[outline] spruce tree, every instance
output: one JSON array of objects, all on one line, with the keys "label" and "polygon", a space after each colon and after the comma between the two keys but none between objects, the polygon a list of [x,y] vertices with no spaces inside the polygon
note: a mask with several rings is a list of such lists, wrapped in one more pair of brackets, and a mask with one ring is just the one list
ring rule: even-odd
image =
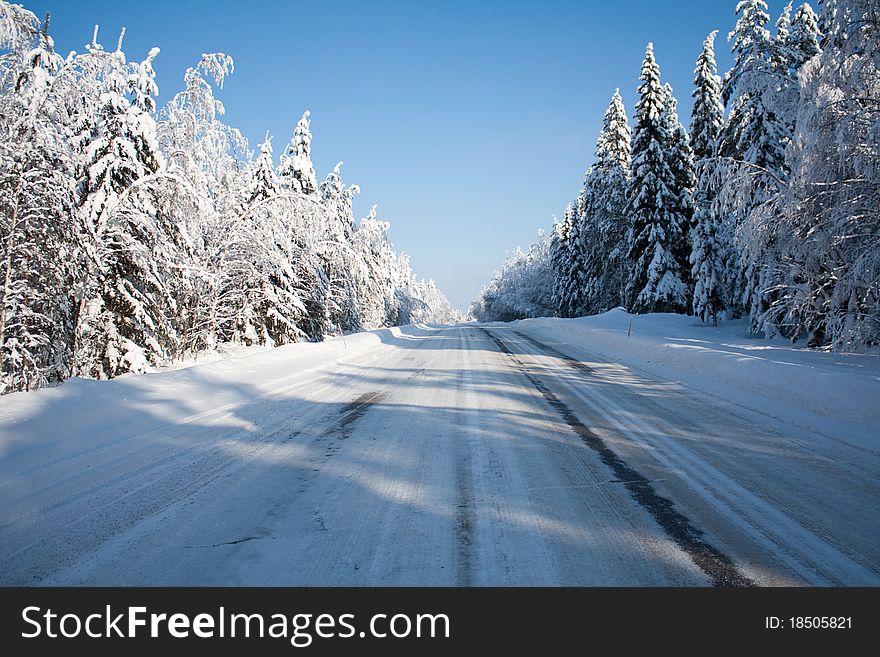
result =
[{"label": "spruce tree", "polygon": [[[818,26],[820,37],[819,46],[824,49],[832,39],[832,36],[839,39],[842,35],[837,34],[833,27],[837,13],[837,0],[817,0],[818,14]],[[843,45],[840,42],[832,44],[836,47]]]},{"label": "spruce tree", "polygon": [[774,95],[777,90],[778,80],[773,63],[773,42],[766,27],[769,17],[765,0],[744,0],[736,7],[740,17],[733,32],[727,38],[733,42],[734,66],[725,77],[722,93],[724,101],[730,105],[730,114],[722,137],[721,154],[765,170],[771,176],[780,175],[784,169],[784,150],[790,138],[790,128],[777,110]]},{"label": "spruce tree", "polygon": [[569,248],[567,305],[565,306],[566,316],[575,317],[590,315],[596,312],[588,295],[589,274],[591,265],[590,261],[594,257],[598,239],[596,221],[596,216],[590,212],[592,190],[589,186],[591,171],[588,170],[584,186],[572,205],[570,212],[571,226],[568,240]]},{"label": "spruce tree", "polygon": [[[674,185],[672,191],[677,200],[675,211],[684,218],[689,227],[693,216],[693,194],[696,184],[694,170],[694,156],[688,133],[678,119],[677,106],[677,100],[674,95],[672,87],[667,83],[664,87],[665,102],[662,120],[665,122],[669,141],[667,145],[667,158],[673,174]],[[679,243],[678,248],[687,248],[687,243]]]},{"label": "spruce tree", "polygon": [[288,181],[288,185],[295,191],[308,195],[316,193],[318,189],[316,175],[311,159],[311,145],[312,137],[310,129],[310,111],[305,111],[295,128],[294,134],[281,159],[279,174],[283,180]]},{"label": "spruce tree", "polygon": [[353,198],[361,191],[357,185],[345,186],[341,174],[342,162],[338,162],[334,169],[319,186],[322,202],[326,210],[323,230],[324,238],[321,242],[321,257],[328,280],[328,291],[329,317],[332,328],[344,331],[358,331],[362,325],[361,313],[357,296],[357,273],[362,264],[356,257],[350,247],[354,231]]},{"label": "spruce tree", "polygon": [[639,99],[636,105],[632,147],[632,174],[629,186],[628,212],[631,218],[628,260],[632,263],[627,289],[629,305],[634,313],[667,312],[685,313],[689,310],[688,267],[682,244],[687,244],[688,218],[680,213],[681,199],[675,194],[676,176],[671,166],[669,149],[673,139],[668,130],[668,114],[666,93],[660,82],[660,71],[654,56],[653,45],[649,42],[640,76]]},{"label": "spruce tree", "polygon": [[631,156],[631,132],[622,98],[619,89],[615,89],[603,119],[603,127],[597,142],[596,153],[596,166],[603,171],[608,172],[616,170],[629,171]]},{"label": "spruce tree", "polygon": [[791,59],[788,51],[790,35],[792,24],[791,16],[792,12],[792,2],[789,2],[783,9],[779,17],[776,22],[776,32],[771,45],[771,61],[783,74],[787,74]]},{"label": "spruce tree", "polygon": [[695,204],[693,246],[690,258],[691,272],[694,282],[693,313],[705,323],[712,322],[717,324],[718,315],[725,305],[723,297],[726,264],[730,265],[732,270],[735,263],[726,240],[719,228],[714,209],[713,169],[716,165],[715,158],[718,140],[723,124],[723,106],[721,100],[721,87],[714,54],[714,40],[718,31],[713,31],[705,40],[695,68],[691,130],[691,144],[695,159],[695,167],[699,172],[694,199]]},{"label": "spruce tree", "polygon": [[588,245],[585,261],[586,281],[585,301],[590,313],[599,313],[625,304],[624,298],[626,274],[629,268],[626,258],[628,221],[626,214],[627,188],[630,172],[631,144],[631,132],[619,90],[615,90],[604,116],[603,127],[597,142],[595,165],[589,170],[585,187],[588,192],[584,196],[584,214],[591,218],[594,226],[592,243]]},{"label": "spruce tree", "polygon": [[178,345],[174,322],[174,283],[164,276],[173,269],[174,250],[185,240],[178,224],[157,207],[152,189],[141,183],[159,171],[160,164],[155,121],[152,115],[153,97],[157,92],[151,63],[159,49],[153,49],[145,61],[132,67],[126,64],[120,43],[115,52],[107,54],[113,70],[107,78],[94,134],[88,145],[85,174],[80,183],[81,210],[94,240],[89,284],[80,311],[77,331],[79,371],[83,374],[99,378],[110,378],[129,371],[142,372],[176,354]]},{"label": "spruce tree", "polygon": [[714,42],[718,32],[716,30],[709,34],[704,43],[694,71],[694,90],[692,94],[694,101],[691,125],[691,145],[695,159],[701,160],[715,156],[724,119],[724,108],[721,98],[721,82],[718,75],[714,49]]},{"label": "spruce tree", "polygon": [[762,67],[769,60],[772,40],[767,27],[770,18],[765,0],[741,0],[736,6],[736,13],[739,17],[733,31],[728,34],[728,41],[732,41],[732,51],[734,55],[734,65],[724,78],[723,99],[727,104],[736,90],[741,76],[748,74],[758,67]]},{"label": "spruce tree", "polygon": [[55,54],[46,19],[41,28],[35,16],[19,6],[4,5],[0,45],[11,50],[4,57],[10,66],[0,74],[4,86],[0,95],[0,394],[60,383],[71,374],[77,293],[82,275],[79,226],[76,213],[73,177],[76,160],[62,120],[64,105],[58,89],[64,85],[61,57]]},{"label": "spruce tree", "polygon": [[702,322],[717,325],[719,314],[724,307],[723,291],[724,287],[723,275],[724,263],[722,259],[724,252],[718,233],[718,227],[711,209],[698,209],[696,226],[694,230],[693,244],[690,260],[692,267],[691,273],[694,281],[693,312]]},{"label": "spruce tree", "polygon": [[785,151],[791,139],[797,98],[796,80],[773,63],[775,44],[766,28],[769,17],[765,0],[743,0],[737,7],[739,20],[728,38],[733,44],[735,63],[724,79],[723,95],[731,109],[721,139],[720,154],[728,159],[730,166],[725,184],[733,201],[722,219],[722,231],[735,236],[739,264],[735,285],[728,293],[751,318],[753,329],[771,301],[772,271],[762,264],[773,257],[772,233],[773,211],[767,204],[778,194],[787,176]]},{"label": "spruce tree", "polygon": [[819,42],[821,37],[818,25],[818,18],[809,4],[804,3],[798,7],[793,18],[790,32],[787,41],[787,47],[793,68],[797,71],[811,58],[821,52]]},{"label": "spruce tree", "polygon": [[279,194],[279,184],[276,174],[273,159],[273,150],[271,144],[271,138],[267,132],[265,140],[259,145],[260,152],[254,164],[246,194],[246,202],[249,207],[257,203],[271,199]]},{"label": "spruce tree", "polygon": [[571,307],[573,270],[571,251],[571,235],[574,210],[570,203],[565,209],[562,221],[554,224],[550,238],[549,255],[551,267],[554,273],[551,294],[552,304],[557,314],[562,317],[572,317]]}]

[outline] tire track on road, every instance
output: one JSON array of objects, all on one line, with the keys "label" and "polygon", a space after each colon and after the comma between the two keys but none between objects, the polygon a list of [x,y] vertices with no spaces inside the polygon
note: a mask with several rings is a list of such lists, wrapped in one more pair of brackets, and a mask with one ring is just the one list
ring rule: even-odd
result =
[{"label": "tire track on road", "polygon": [[[623,461],[604,441],[581,422],[572,409],[546,387],[510,349],[505,342],[486,329],[480,328],[482,332],[494,342],[514,363],[535,389],[539,391],[548,403],[589,448],[596,452],[604,464],[609,467],[639,505],[646,509],[675,544],[687,554],[693,561],[710,579],[713,585],[719,587],[749,587],[755,585],[753,581],[740,572],[731,559],[703,539],[703,532],[695,527],[689,519],[676,509],[674,503],[669,499],[660,495],[651,484],[650,480]],[[535,340],[516,333],[534,345],[568,361],[574,360]]]}]

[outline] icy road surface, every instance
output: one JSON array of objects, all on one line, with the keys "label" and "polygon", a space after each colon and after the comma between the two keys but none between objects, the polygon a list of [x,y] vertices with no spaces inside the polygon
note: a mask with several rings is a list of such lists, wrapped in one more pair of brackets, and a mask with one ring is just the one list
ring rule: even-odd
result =
[{"label": "icy road surface", "polygon": [[298,345],[178,371],[100,382],[74,380],[57,389],[0,397],[0,583],[33,585],[880,585],[880,489],[877,445],[823,429],[821,433],[697,389],[592,353],[589,343],[556,340],[539,324],[388,329],[322,345]]}]

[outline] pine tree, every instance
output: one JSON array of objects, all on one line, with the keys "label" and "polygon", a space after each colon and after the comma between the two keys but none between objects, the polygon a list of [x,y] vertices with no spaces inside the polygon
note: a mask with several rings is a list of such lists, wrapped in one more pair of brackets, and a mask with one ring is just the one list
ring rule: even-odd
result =
[{"label": "pine tree", "polygon": [[48,16],[41,29],[35,16],[22,8],[4,3],[0,4],[0,46],[8,49],[0,96],[0,296],[0,394],[59,383],[71,374],[76,292],[82,272],[73,183],[75,160],[65,129],[62,98],[57,93],[56,83],[65,75],[61,58],[56,55],[48,31]]},{"label": "pine tree", "polygon": [[308,322],[309,309],[307,303],[312,286],[317,259],[307,248],[304,240],[296,231],[294,211],[296,207],[282,193],[274,168],[271,139],[268,134],[260,147],[260,153],[250,168],[244,196],[246,204],[229,233],[228,258],[223,297],[227,298],[228,314],[220,329],[223,340],[273,346],[295,342],[308,335],[304,329]]},{"label": "pine tree", "polygon": [[267,134],[263,142],[259,145],[260,153],[254,164],[249,185],[246,191],[246,201],[248,206],[274,198],[279,194],[279,184],[276,174],[273,159],[273,152],[271,144],[271,137]]},{"label": "pine tree", "polygon": [[[673,174],[674,184],[672,191],[677,200],[675,211],[684,218],[689,228],[693,214],[693,195],[696,184],[694,169],[694,156],[688,133],[678,119],[677,108],[677,100],[674,95],[672,87],[667,83],[664,87],[665,102],[662,120],[665,124],[665,129],[670,138],[667,147],[667,158],[671,170]],[[688,249],[688,242],[684,241],[676,245],[681,249]]]},{"label": "pine tree", "polygon": [[633,312],[671,312],[686,313],[689,307],[688,266],[682,259],[682,244],[687,242],[688,218],[679,213],[681,199],[675,194],[676,176],[670,165],[669,148],[673,138],[668,131],[666,94],[660,82],[660,71],[653,54],[653,44],[648,44],[638,87],[639,99],[636,105],[633,138],[632,174],[629,187],[628,211],[631,218],[628,258],[632,265],[627,287],[627,295]]},{"label": "pine tree", "polygon": [[720,230],[713,206],[715,193],[712,177],[719,136],[723,125],[723,110],[720,79],[717,74],[714,50],[714,40],[718,31],[713,31],[704,42],[702,51],[697,60],[695,69],[691,131],[691,143],[695,158],[695,167],[699,172],[694,199],[695,204],[693,246],[690,257],[691,271],[694,283],[693,313],[705,323],[717,324],[718,314],[726,305],[723,296],[726,271],[734,269],[735,260],[732,256],[730,244]]},{"label": "pine tree", "polygon": [[631,133],[619,89],[615,91],[604,116],[603,127],[597,143],[596,162],[588,173],[583,197],[584,215],[590,218],[594,227],[591,243],[585,245],[586,256],[585,261],[586,281],[585,304],[590,314],[599,313],[625,304],[624,294],[628,264],[626,260],[628,221],[626,215],[627,187],[630,173]]},{"label": "pine tree", "polygon": [[281,160],[279,174],[283,180],[287,181],[291,189],[308,195],[316,193],[318,189],[316,175],[311,159],[311,145],[312,137],[310,129],[310,112],[306,111],[298,122],[291,140]]},{"label": "pine tree", "polygon": [[328,302],[330,309],[329,315],[332,326],[341,331],[356,331],[362,328],[361,312],[357,295],[357,275],[362,265],[350,247],[354,231],[353,198],[361,191],[357,185],[345,186],[341,174],[342,162],[338,162],[334,169],[319,186],[322,202],[326,210],[326,220],[322,229],[325,236],[321,243],[321,256],[329,284]]},{"label": "pine tree", "polygon": [[90,281],[81,306],[77,331],[79,372],[99,378],[109,378],[129,371],[142,372],[176,355],[179,346],[174,323],[176,311],[174,261],[178,249],[185,248],[186,236],[175,221],[157,206],[155,192],[146,182],[153,179],[160,167],[155,121],[150,113],[154,108],[152,96],[157,93],[151,62],[160,51],[153,49],[145,61],[133,66],[126,65],[121,36],[116,51],[103,58],[110,63],[93,136],[87,145],[85,174],[80,183],[81,210],[94,240]]},{"label": "pine tree", "polygon": [[741,76],[749,73],[758,68],[763,68],[765,63],[769,61],[772,39],[766,27],[770,19],[766,2],[762,0],[741,0],[736,6],[736,13],[739,17],[733,31],[728,34],[728,41],[732,41],[732,51],[734,55],[734,65],[725,77],[723,89],[723,102],[728,103],[736,90]]},{"label": "pine tree", "polygon": [[629,171],[631,156],[631,132],[622,98],[619,89],[615,89],[608,107],[604,115],[603,126],[597,143],[596,154],[596,166],[607,173],[616,170]]},{"label": "pine tree", "polygon": [[792,79],[783,83],[789,86],[796,86],[796,75],[805,62],[820,52],[818,18],[808,3],[804,3],[797,8],[793,19],[791,18],[792,4],[788,3],[777,22],[777,32],[771,47],[771,62],[782,76],[786,76]]},{"label": "pine tree", "polygon": [[788,73],[791,58],[788,50],[792,23],[791,17],[792,11],[792,2],[789,2],[783,9],[779,17],[776,22],[776,34],[771,45],[771,62],[776,67],[784,74]]},{"label": "pine tree", "polygon": [[562,221],[554,224],[550,239],[549,253],[550,263],[554,273],[551,294],[551,298],[555,311],[561,317],[572,317],[571,304],[574,266],[572,262],[570,237],[573,223],[574,207],[569,203],[564,212]]},{"label": "pine tree", "polygon": [[732,108],[722,137],[721,154],[765,170],[772,176],[782,174],[784,167],[784,150],[790,138],[790,128],[777,110],[774,96],[778,79],[774,74],[772,40],[765,26],[769,20],[764,0],[743,0],[736,8],[741,15],[735,29],[727,38],[733,42],[734,66],[726,76],[722,91],[723,100]]},{"label": "pine tree", "polygon": [[724,287],[723,275],[724,265],[722,258],[723,250],[718,234],[718,228],[711,210],[701,208],[698,212],[690,260],[692,267],[692,275],[695,282],[693,302],[693,312],[702,322],[717,325],[719,314],[725,305],[722,295]]},{"label": "pine tree", "polygon": [[724,109],[721,97],[721,83],[717,73],[714,49],[714,41],[717,35],[717,29],[706,38],[694,72],[694,90],[692,94],[694,101],[691,126],[691,144],[695,159],[700,160],[715,156],[724,118]]},{"label": "pine tree", "polygon": [[590,260],[596,247],[597,231],[595,216],[586,211],[591,202],[587,199],[592,192],[587,184],[591,175],[588,170],[584,186],[571,207],[570,214],[571,225],[568,240],[568,263],[566,316],[573,317],[589,315],[595,312],[588,297],[588,289]]},{"label": "pine tree", "polygon": [[818,18],[809,4],[804,3],[797,8],[792,23],[790,32],[786,43],[793,69],[797,71],[810,59],[821,52],[819,44],[820,36],[818,24]]},{"label": "pine tree", "polygon": [[785,151],[791,139],[798,96],[795,78],[781,70],[773,61],[775,46],[766,28],[769,18],[764,0],[744,0],[736,7],[740,17],[734,30],[727,38],[733,42],[734,66],[725,78],[723,94],[731,109],[721,140],[720,154],[729,160],[729,171],[723,186],[730,190],[722,222],[723,233],[735,235],[739,266],[734,288],[726,293],[749,314],[754,330],[760,316],[771,302],[770,290],[775,284],[770,273],[761,263],[773,258],[772,227],[774,211],[768,204],[776,198],[787,177]]},{"label": "pine tree", "polygon": [[[102,233],[117,206],[118,199],[136,181],[157,171],[159,167],[157,148],[154,137],[155,129],[147,117],[149,108],[133,105],[126,96],[130,89],[129,71],[121,45],[122,37],[120,37],[120,47],[107,57],[113,68],[107,72],[107,77],[98,110],[97,133],[87,146],[85,177],[80,182],[82,201],[82,210],[97,233]],[[153,49],[147,60],[152,60],[158,53],[158,49]]]}]

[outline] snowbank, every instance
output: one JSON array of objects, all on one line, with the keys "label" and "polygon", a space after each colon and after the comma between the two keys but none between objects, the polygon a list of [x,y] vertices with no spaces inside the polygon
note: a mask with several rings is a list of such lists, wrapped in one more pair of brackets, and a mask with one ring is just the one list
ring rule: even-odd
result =
[{"label": "snowbank", "polygon": [[[620,308],[601,315],[575,319],[541,318],[513,322],[517,328],[547,343],[563,343],[567,354],[587,359],[595,354],[657,377],[664,378],[784,421],[812,430],[835,435],[869,448],[877,448],[880,437],[880,355],[828,353],[796,348],[784,340],[771,341],[749,335],[746,320],[724,321],[720,327],[703,326],[695,318],[672,314],[630,315]],[[626,336],[631,320],[631,334]]]},{"label": "snowbank", "polygon": [[[166,424],[179,424],[197,421],[206,416],[230,411],[239,405],[267,395],[280,393],[300,383],[305,373],[344,362],[394,338],[406,337],[400,328],[390,328],[332,338],[320,343],[298,343],[267,350],[255,348],[208,356],[207,362],[197,362],[178,369],[137,375],[129,374],[107,381],[72,378],[59,387],[10,394],[0,397],[0,456],[6,460],[14,451],[17,465],[26,466],[28,452],[38,453],[40,446],[53,442],[58,457],[79,452],[104,441],[109,430],[121,439],[155,429]],[[418,331],[418,327],[405,327],[409,331]]]}]

